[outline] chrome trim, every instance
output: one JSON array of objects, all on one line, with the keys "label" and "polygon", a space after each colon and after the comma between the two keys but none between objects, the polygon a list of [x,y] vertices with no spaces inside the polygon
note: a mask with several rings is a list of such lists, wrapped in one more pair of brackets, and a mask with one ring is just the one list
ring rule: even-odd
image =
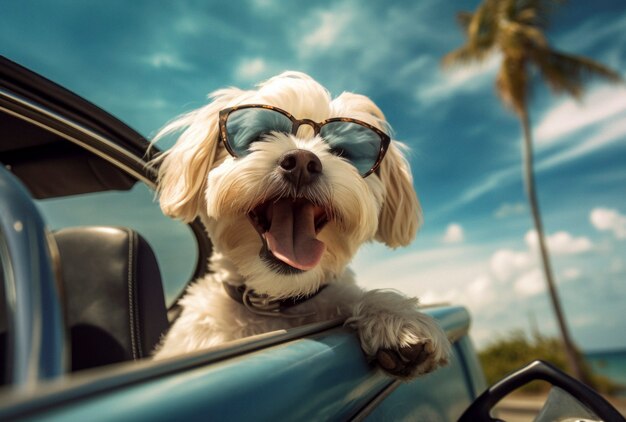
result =
[{"label": "chrome trim", "polygon": [[[118,153],[136,164],[138,168],[146,169],[147,162],[130,153],[123,148],[99,134],[54,112],[5,90],[0,87],[0,95],[11,102],[18,104],[46,117],[50,118],[92,139],[97,141]],[[128,166],[124,163],[104,153],[90,144],[73,137],[39,121],[20,114],[15,111],[0,105],[0,110],[55,134],[93,153],[103,159],[113,164],[139,180],[147,184],[150,188],[155,189],[157,185],[146,174]]]},{"label": "chrome trim", "polygon": [[399,380],[395,380],[389,384],[381,391],[364,407],[357,412],[350,420],[350,422],[361,422],[365,420],[382,402],[394,392],[403,382]]}]

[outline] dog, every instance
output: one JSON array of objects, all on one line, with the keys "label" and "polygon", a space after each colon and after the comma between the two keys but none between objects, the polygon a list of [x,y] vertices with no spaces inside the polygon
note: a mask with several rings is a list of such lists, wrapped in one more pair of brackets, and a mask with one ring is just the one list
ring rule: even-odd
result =
[{"label": "dog", "polygon": [[333,99],[324,87],[304,73],[290,71],[274,77],[250,90],[231,88],[214,91],[209,104],[183,116],[164,127],[155,139],[180,134],[174,146],[157,158],[159,202],[164,214],[188,222],[200,217],[214,246],[209,275],[190,284],[179,303],[183,310],[157,348],[154,358],[161,359],[265,332],[341,317],[357,332],[365,355],[393,377],[406,380],[427,373],[446,363],[450,353],[449,341],[434,319],[418,311],[418,301],[391,290],[364,291],[356,283],[348,265],[362,243],[377,240],[392,248],[410,244],[421,222],[421,211],[402,144],[390,138],[391,130],[379,108],[366,96],[345,92]]}]

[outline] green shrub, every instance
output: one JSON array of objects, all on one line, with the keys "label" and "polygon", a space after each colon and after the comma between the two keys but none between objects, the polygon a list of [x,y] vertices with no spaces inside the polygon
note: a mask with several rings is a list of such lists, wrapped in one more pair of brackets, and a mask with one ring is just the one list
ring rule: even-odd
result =
[{"label": "green shrub", "polygon": [[[516,330],[505,336],[495,340],[482,350],[478,352],[479,358],[489,385],[492,385],[507,375],[519,369],[532,361],[539,359],[549,362],[560,369],[569,372],[565,353],[560,339],[553,337],[547,337],[535,332],[530,340],[522,330]],[[589,366],[584,361],[579,354],[585,375],[594,388],[602,394],[612,394],[624,387],[616,384],[604,376],[593,374]],[[533,382],[521,388],[520,392],[532,394],[548,391],[549,384],[542,382]]]}]

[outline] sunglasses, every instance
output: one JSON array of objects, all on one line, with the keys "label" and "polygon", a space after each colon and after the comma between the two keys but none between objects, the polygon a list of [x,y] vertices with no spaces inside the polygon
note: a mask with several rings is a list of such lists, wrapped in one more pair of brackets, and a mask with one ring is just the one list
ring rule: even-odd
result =
[{"label": "sunglasses", "polygon": [[378,168],[388,148],[390,141],[390,137],[379,129],[365,122],[356,119],[346,118],[331,118],[318,123],[308,119],[298,120],[284,110],[272,106],[255,104],[237,106],[221,110],[219,116],[220,137],[229,153],[235,157],[242,157],[250,154],[250,147],[253,142],[261,140],[266,135],[272,132],[278,132],[296,135],[300,126],[307,125],[313,128],[314,136],[319,134],[330,147],[332,153],[350,162],[358,171],[362,177],[366,177]]}]

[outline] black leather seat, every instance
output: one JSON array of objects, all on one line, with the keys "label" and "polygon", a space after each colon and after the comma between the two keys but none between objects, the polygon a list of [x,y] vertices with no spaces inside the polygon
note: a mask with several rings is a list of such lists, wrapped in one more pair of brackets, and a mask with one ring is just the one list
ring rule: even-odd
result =
[{"label": "black leather seat", "polygon": [[71,366],[73,371],[129,360],[136,360],[149,356],[151,352],[168,326],[167,313],[159,268],[153,252],[146,240],[134,231],[126,228],[104,227],[79,227],[60,230],[53,234],[59,249],[65,300],[66,316],[71,342]]}]

